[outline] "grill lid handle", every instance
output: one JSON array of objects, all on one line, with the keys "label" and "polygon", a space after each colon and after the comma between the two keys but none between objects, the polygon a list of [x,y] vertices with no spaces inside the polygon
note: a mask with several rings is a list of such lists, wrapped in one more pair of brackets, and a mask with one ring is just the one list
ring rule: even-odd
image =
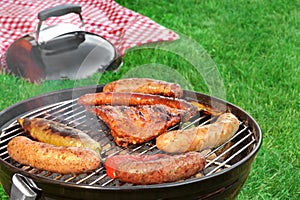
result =
[{"label": "grill lid handle", "polygon": [[[70,24],[68,25],[60,26],[57,28],[55,28],[57,25],[45,28],[41,32],[43,20],[44,21],[51,17],[57,17],[72,13],[78,14],[81,22],[81,28],[82,32],[85,32],[85,26],[82,15],[81,14],[82,9],[80,5],[72,4],[64,4],[46,9],[38,13],[38,19],[40,20],[37,26],[37,29],[35,33],[35,37],[37,44],[42,44],[40,43],[46,42],[65,33],[69,33],[73,31],[78,31],[78,28],[74,27],[75,26]],[[43,32],[43,39],[41,42],[40,37],[40,33]],[[54,27],[55,29],[51,29]]]},{"label": "grill lid handle", "polygon": [[37,198],[38,194],[41,190],[31,179],[25,176],[17,173],[13,175],[12,180],[12,185],[10,195],[10,200],[34,200]]}]

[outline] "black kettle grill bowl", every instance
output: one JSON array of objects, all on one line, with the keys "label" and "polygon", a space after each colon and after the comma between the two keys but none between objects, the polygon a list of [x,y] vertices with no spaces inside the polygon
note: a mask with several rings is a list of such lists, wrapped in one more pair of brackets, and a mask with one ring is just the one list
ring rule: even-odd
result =
[{"label": "black kettle grill bowl", "polygon": [[[195,100],[202,103],[210,103],[223,106],[226,105],[226,109],[236,115],[242,123],[246,125],[248,130],[253,133],[254,143],[245,155],[231,166],[211,174],[196,178],[191,178],[179,182],[150,185],[134,185],[126,184],[121,186],[111,185],[103,186],[83,184],[77,184],[70,182],[64,182],[47,178],[27,172],[4,160],[2,156],[0,158],[0,180],[7,194],[10,194],[12,182],[12,176],[17,173],[21,174],[32,179],[41,190],[39,198],[42,199],[146,199],[234,199],[238,194],[248,177],[256,155],[262,143],[262,133],[256,121],[248,114],[240,108],[225,101],[200,93],[189,91],[185,91],[185,99],[191,100]],[[62,90],[35,97],[15,104],[0,112],[0,130],[6,129],[19,117],[33,110],[36,110],[42,107],[71,99],[75,99],[84,94],[98,92],[102,91],[102,86],[90,86],[71,89]],[[3,147],[7,142],[1,144],[2,137],[0,137],[0,156],[7,150]]]}]

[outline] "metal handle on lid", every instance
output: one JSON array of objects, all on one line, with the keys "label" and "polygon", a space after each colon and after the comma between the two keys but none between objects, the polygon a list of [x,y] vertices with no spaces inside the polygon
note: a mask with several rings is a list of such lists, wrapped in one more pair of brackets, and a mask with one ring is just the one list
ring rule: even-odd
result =
[{"label": "metal handle on lid", "polygon": [[65,15],[71,13],[81,14],[81,10],[82,10],[80,5],[68,4],[62,4],[64,5],[60,5],[53,7],[49,8],[38,13],[38,18],[40,21],[44,21],[48,19],[50,17],[56,17]]},{"label": "metal handle on lid", "polygon": [[41,189],[30,179],[20,174],[14,174],[12,178],[12,183],[10,195],[10,200],[34,200],[38,197],[38,193],[41,192]]},{"label": "metal handle on lid", "polygon": [[38,23],[36,34],[36,41],[39,45],[39,37],[40,31],[43,21],[44,21],[51,17],[57,17],[65,15],[70,13],[74,13],[79,15],[81,22],[81,28],[84,32],[84,22],[81,13],[82,9],[80,5],[70,4],[62,4],[64,5],[60,5],[46,9],[38,13],[39,25]]}]

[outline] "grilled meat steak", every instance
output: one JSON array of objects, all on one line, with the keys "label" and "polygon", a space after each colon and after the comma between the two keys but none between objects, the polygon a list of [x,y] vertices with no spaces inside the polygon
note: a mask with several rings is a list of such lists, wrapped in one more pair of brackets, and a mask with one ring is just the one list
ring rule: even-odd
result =
[{"label": "grilled meat steak", "polygon": [[114,106],[106,105],[104,106],[92,107],[88,109],[93,112],[101,118],[107,125],[110,129],[115,141],[117,145],[126,147],[129,144],[140,144],[148,141],[156,137],[168,129],[181,121],[183,116],[185,117],[190,114],[184,110],[175,109],[164,105],[154,105],[132,106]]},{"label": "grilled meat steak", "polygon": [[95,151],[100,155],[101,147],[99,143],[91,138],[91,137],[82,131],[55,121],[49,120],[42,118],[21,118],[17,120],[24,130],[28,134],[33,138],[38,141],[59,146],[71,146],[87,148],[91,149]]},{"label": "grilled meat steak", "polygon": [[136,93],[114,92],[102,92],[100,93],[96,93],[86,94],[82,96],[78,99],[78,104],[86,106],[109,105],[123,105],[127,106],[150,105],[155,105],[160,104],[165,105],[169,107],[183,110],[188,111],[190,116],[195,115],[197,111],[197,108],[188,102],[182,99],[175,99],[161,96],[157,95],[145,94]]},{"label": "grilled meat steak", "polygon": [[190,177],[194,175],[198,172],[204,169],[206,162],[204,157],[201,153],[195,152],[189,152],[184,154],[174,155],[173,156],[164,154],[148,155],[118,155],[107,158],[104,164],[108,175],[112,178],[117,178],[122,181],[134,184],[146,185],[147,184],[155,184],[168,182],[172,182],[182,180]]},{"label": "grilled meat steak", "polygon": [[200,151],[204,149],[211,148],[218,146],[222,144],[228,140],[236,133],[239,128],[239,121],[236,116],[230,113],[225,113],[218,117],[217,121],[211,124],[197,127],[190,128],[185,130],[176,130],[167,132],[162,134],[156,138],[156,142],[157,148],[166,152],[173,153],[179,153],[191,151]]},{"label": "grilled meat steak", "polygon": [[78,174],[94,170],[99,167],[101,161],[99,155],[96,154],[95,151],[83,148],[77,147],[60,147],[49,144],[44,143],[31,140],[24,136],[17,136],[10,140],[7,147],[8,153],[14,160],[22,164],[48,171],[63,174]]},{"label": "grilled meat steak", "polygon": [[122,79],[115,81],[109,83],[104,86],[103,91],[104,92],[128,92],[141,93],[159,95],[177,98],[179,98],[183,96],[183,91],[180,85],[175,83],[171,83],[160,80],[151,79],[147,78],[129,78],[125,79]]}]

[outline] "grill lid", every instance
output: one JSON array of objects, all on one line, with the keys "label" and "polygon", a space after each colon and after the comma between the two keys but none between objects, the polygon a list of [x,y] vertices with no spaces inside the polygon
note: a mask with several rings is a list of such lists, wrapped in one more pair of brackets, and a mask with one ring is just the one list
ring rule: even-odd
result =
[{"label": "grill lid", "polygon": [[[40,82],[44,80],[69,79],[75,80],[88,77],[97,72],[103,72],[107,70],[116,70],[121,66],[122,58],[118,53],[114,46],[108,41],[98,35],[84,31],[84,22],[81,15],[81,6],[70,4],[59,5],[42,11],[38,15],[39,23],[35,33],[30,33],[17,40],[7,49],[6,56],[6,61],[9,71],[16,75],[24,78],[32,82]],[[79,27],[69,24],[55,24],[51,26],[45,27],[41,24],[51,17],[62,16],[70,13],[74,13],[78,14],[82,25]]]}]

